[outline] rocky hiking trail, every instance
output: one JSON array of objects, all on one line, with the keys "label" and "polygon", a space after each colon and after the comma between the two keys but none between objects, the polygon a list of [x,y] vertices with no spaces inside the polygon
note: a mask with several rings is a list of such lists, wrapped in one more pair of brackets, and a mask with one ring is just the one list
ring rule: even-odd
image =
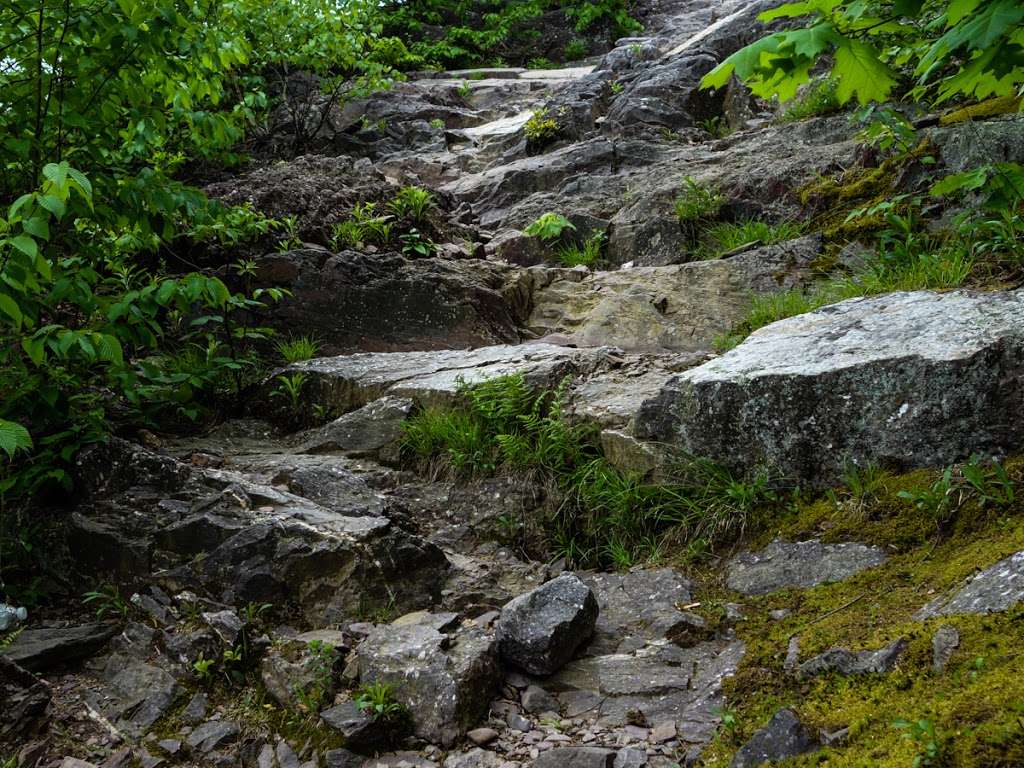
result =
[{"label": "rocky hiking trail", "polygon": [[[578,67],[547,71],[505,69],[432,73],[338,110],[324,126],[321,152],[263,166],[209,186],[212,196],[299,218],[300,246],[258,258],[258,280],[293,292],[270,319],[280,330],[317,335],[323,356],[286,366],[252,391],[244,413],[199,436],[114,440],[80,457],[81,495],[68,522],[67,553],[77,573],[100,574],[121,587],[98,620],[62,617],[28,625],[0,655],[0,738],[18,744],[16,766],[257,766],[261,768],[630,768],[705,765],[752,766],[815,754],[829,765],[910,765],[916,752],[908,739],[873,748],[878,701],[929,701],[930,685],[972,725],[983,721],[967,702],[989,694],[1008,711],[1021,661],[1012,647],[1024,599],[1024,518],[1009,512],[977,515],[976,526],[935,539],[933,522],[899,518],[897,492],[974,453],[1005,458],[1024,449],[1024,292],[896,292],[834,304],[764,327],[723,355],[714,344],[744,319],[752,297],[812,286],[858,258],[855,248],[829,252],[820,202],[800,200],[805,184],[865,160],[845,115],[784,124],[738,85],[716,95],[697,88],[701,75],[764,30],[755,16],[771,2],[665,1],[648,7],[647,32]],[[741,475],[768,466],[809,493],[750,538],[699,562],[675,557],[614,572],[586,569],[520,545],[505,529],[543,514],[553,491],[530,473],[501,473],[467,482],[413,468],[400,452],[405,422],[424,409],[457,406],[465,387],[517,375],[535,390],[565,389],[567,419],[592,428],[609,465],[658,482],[681,454],[706,457]],[[410,182],[437,194],[436,253],[425,259],[380,248],[336,249],[327,234],[359,201],[380,201]],[[721,259],[689,260],[694,243],[671,210],[684,176],[726,191],[732,217],[811,221],[804,234],[777,244],[750,243]],[[923,127],[942,167],[955,173],[983,157],[1024,160],[1020,115],[975,124]],[[522,230],[548,210],[565,213],[578,239],[608,233],[602,267],[555,267],[548,247]],[[856,498],[813,495],[841,485],[849,465],[893,467],[892,486],[871,491],[891,505],[873,518]],[[564,124],[559,140],[538,149],[524,138],[525,124],[542,107]],[[282,378],[302,376],[296,414],[276,392]],[[1020,765],[1021,739],[1008,731],[999,747]],[[377,683],[381,717],[356,701]],[[734,129],[725,137],[708,134],[712,118]]]}]

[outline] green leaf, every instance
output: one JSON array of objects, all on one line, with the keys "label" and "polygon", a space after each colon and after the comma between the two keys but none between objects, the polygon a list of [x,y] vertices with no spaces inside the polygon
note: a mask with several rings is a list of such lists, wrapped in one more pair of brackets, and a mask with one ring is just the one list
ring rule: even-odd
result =
[{"label": "green leaf", "polygon": [[953,26],[957,24],[968,15],[974,12],[984,0],[951,0],[946,12],[948,26]]},{"label": "green leaf", "polygon": [[33,238],[26,235],[20,235],[7,240],[10,245],[30,257],[34,259],[39,253],[37,244]]},{"label": "green leaf", "polygon": [[931,196],[948,196],[958,192],[977,190],[986,184],[992,169],[991,166],[982,166],[975,169],[948,175],[931,186],[930,191]]},{"label": "green leaf", "polygon": [[792,18],[817,13],[823,14],[831,13],[843,0],[804,0],[800,2],[787,3],[759,14],[758,19],[763,22],[769,22],[781,18]]},{"label": "green leaf", "polygon": [[12,459],[17,451],[22,450],[26,451],[31,449],[33,445],[29,432],[23,427],[16,423],[0,419],[0,450],[7,454],[8,459]]},{"label": "green leaf", "polygon": [[0,293],[0,312],[2,312],[10,318],[15,328],[18,329],[22,326],[23,314],[17,302],[12,298],[6,294]]},{"label": "green leaf", "polygon": [[861,105],[873,101],[885,101],[896,84],[895,73],[887,66],[881,62],[877,51],[871,46],[858,40],[843,38],[843,43],[836,49],[833,76],[836,82],[836,96],[840,103],[846,103],[856,96]]}]

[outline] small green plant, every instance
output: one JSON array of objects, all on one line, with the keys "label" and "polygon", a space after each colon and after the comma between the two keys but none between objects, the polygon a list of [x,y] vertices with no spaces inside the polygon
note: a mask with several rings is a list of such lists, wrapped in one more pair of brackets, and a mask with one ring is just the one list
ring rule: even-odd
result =
[{"label": "small green plant", "polygon": [[365,202],[354,205],[350,219],[335,224],[332,229],[331,246],[337,251],[343,246],[354,248],[361,248],[370,243],[385,245],[391,241],[392,226],[387,217],[376,215],[376,204],[372,202]]},{"label": "small green plant", "polygon": [[700,123],[701,128],[713,138],[723,138],[727,136],[732,132],[726,120],[719,115],[703,119]]},{"label": "small green plant", "polygon": [[717,711],[727,742],[732,743],[739,743],[739,723],[737,714],[734,709],[724,706]]},{"label": "small green plant", "polygon": [[308,645],[309,657],[305,666],[311,677],[307,685],[296,685],[293,691],[302,709],[309,714],[316,714],[329,699],[335,687],[335,667],[340,656],[338,651],[333,644],[313,639]]},{"label": "small green plant", "polygon": [[441,130],[445,128],[445,123],[443,119],[439,118],[434,118],[429,123],[432,128],[436,130]]},{"label": "small green plant", "polygon": [[539,70],[555,69],[555,64],[549,59],[545,57],[534,57],[528,61],[527,66],[528,69]]},{"label": "small green plant", "polygon": [[986,463],[977,455],[972,455],[968,461],[959,468],[963,480],[972,491],[981,506],[991,505],[1000,506],[1006,506],[1012,504],[1015,499],[1015,484],[1008,476],[1003,466],[998,462],[994,461]]},{"label": "small green plant", "polygon": [[944,743],[931,720],[921,719],[916,721],[897,720],[892,723],[894,728],[904,731],[903,737],[916,745],[917,753],[912,764],[914,768],[925,766],[932,768],[939,768],[946,763],[946,752]]},{"label": "small green plant", "polygon": [[0,636],[0,654],[3,654],[14,642],[24,630],[23,626],[1,635]]},{"label": "small green plant", "polygon": [[561,134],[562,129],[557,120],[552,116],[547,108],[542,108],[533,112],[532,116],[528,119],[524,126],[524,135],[529,145],[536,147],[551,142]]},{"label": "small green plant", "polygon": [[585,58],[588,53],[589,47],[586,41],[581,39],[573,39],[564,47],[564,57],[566,61],[576,61]]},{"label": "small green plant", "polygon": [[464,100],[468,98],[472,93],[472,87],[468,81],[463,81],[460,86],[456,88],[456,93],[460,98]]},{"label": "small green plant", "polygon": [[713,188],[699,183],[691,177],[684,177],[682,188],[674,203],[674,211],[680,223],[686,224],[709,220],[717,217],[725,202],[725,198],[720,192]]},{"label": "small green plant", "polygon": [[613,96],[616,96],[620,94],[625,90],[625,85],[620,81],[616,80],[611,82],[610,86],[610,90]]},{"label": "small green plant", "polygon": [[305,361],[314,358],[319,350],[320,344],[316,338],[306,335],[288,338],[287,340],[281,340],[276,343],[277,352],[287,364]]},{"label": "small green plant", "polygon": [[204,683],[208,683],[212,681],[213,677],[213,668],[216,662],[216,659],[207,659],[201,650],[198,657],[192,664],[192,668],[198,680]]},{"label": "small green plant", "polygon": [[389,684],[380,682],[362,684],[356,693],[355,702],[358,708],[376,721],[385,721],[397,719],[405,713],[405,708],[395,697],[394,689]]},{"label": "small green plant", "polygon": [[860,466],[852,462],[845,462],[842,474],[843,483],[851,497],[861,502],[867,503],[876,500],[884,490],[886,481],[890,474],[875,464]]},{"label": "small green plant", "polygon": [[296,371],[290,374],[282,374],[275,377],[279,385],[271,391],[270,396],[285,399],[290,410],[294,414],[300,410],[302,390],[308,377],[305,373]]},{"label": "small green plant", "polygon": [[402,254],[412,258],[429,258],[435,255],[437,251],[437,246],[430,239],[426,237],[416,229],[412,228],[405,234],[400,237],[401,247]]},{"label": "small green plant", "polygon": [[582,245],[571,244],[558,250],[558,259],[563,266],[570,268],[581,265],[592,266],[600,260],[606,239],[606,235],[602,230],[592,234]]},{"label": "small green plant", "polygon": [[528,226],[524,231],[528,236],[537,237],[548,242],[556,240],[567,230],[576,230],[575,226],[563,215],[552,212],[548,212],[543,214],[535,221]]},{"label": "small green plant", "polygon": [[247,625],[254,625],[258,623],[263,619],[264,615],[272,611],[274,607],[272,603],[258,603],[250,601],[243,606],[240,613],[244,623]]},{"label": "small green plant", "polygon": [[122,620],[127,618],[131,609],[130,604],[122,598],[118,589],[114,584],[102,585],[98,590],[84,593],[82,603],[96,608],[96,618],[102,618],[107,615],[118,615]]},{"label": "small green plant", "polygon": [[426,217],[427,213],[434,203],[434,195],[427,190],[414,186],[406,186],[399,190],[395,198],[388,203],[388,209],[391,213],[400,218],[409,217],[416,222],[422,222]]},{"label": "small green plant", "polygon": [[298,235],[298,217],[293,215],[284,217],[276,222],[276,226],[283,234],[277,245],[277,250],[282,253],[298,249],[302,247],[302,242]]}]

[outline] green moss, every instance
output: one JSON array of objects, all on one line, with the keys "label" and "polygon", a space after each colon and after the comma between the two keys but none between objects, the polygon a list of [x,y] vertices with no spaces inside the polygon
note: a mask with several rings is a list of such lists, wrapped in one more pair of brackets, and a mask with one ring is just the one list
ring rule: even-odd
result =
[{"label": "green moss", "polygon": [[1003,96],[985,100],[968,106],[957,109],[940,116],[939,125],[946,126],[1017,112],[1021,106],[1021,98],[1017,96]]},{"label": "green moss", "polygon": [[[810,726],[834,730],[850,727],[847,744],[792,760],[785,765],[872,766],[911,766],[919,746],[892,725],[895,720],[929,720],[937,730],[947,758],[946,766],[1007,766],[1024,764],[1024,661],[1019,643],[1024,627],[1024,607],[988,616],[954,616],[917,623],[911,617],[926,602],[959,586],[976,571],[1024,548],[1024,504],[1019,500],[1004,508],[987,509],[968,502],[943,534],[917,508],[897,496],[898,492],[934,481],[935,472],[922,471],[885,478],[875,498],[858,501],[846,494],[794,504],[788,517],[763,530],[756,545],[778,535],[794,538],[820,536],[829,540],[862,540],[888,547],[892,554],[886,563],[841,582],[804,590],[788,590],[743,601],[748,619],[738,624],[737,633],[747,646],[747,654],[736,676],[726,683],[726,696],[739,724],[737,737],[722,736],[706,752],[708,766],[726,766],[740,739],[748,738],[781,706],[793,706]],[[782,665],[790,636],[799,636],[801,660],[837,645],[854,650],[875,648],[902,636],[910,643],[893,673],[849,678],[831,674],[800,682],[783,674]],[[960,644],[944,673],[933,672],[931,638],[939,624],[952,624],[961,634]],[[720,586],[707,587],[711,605],[730,598]],[[1022,461],[1008,462],[1007,471],[1020,485]],[[771,621],[768,612],[782,607],[792,611],[783,621]]]}]

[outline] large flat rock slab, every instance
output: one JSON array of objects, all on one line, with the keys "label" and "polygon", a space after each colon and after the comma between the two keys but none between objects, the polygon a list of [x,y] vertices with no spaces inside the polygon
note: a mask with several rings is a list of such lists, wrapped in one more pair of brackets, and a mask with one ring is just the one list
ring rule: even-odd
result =
[{"label": "large flat rock slab", "polygon": [[637,418],[637,436],[667,442],[690,453],[714,459],[739,472],[765,466],[789,480],[823,484],[836,479],[847,462],[881,464],[899,468],[945,465],[974,453],[998,453],[1020,448],[1024,441],[1018,418],[1024,407],[1024,291],[982,293],[961,291],[948,293],[904,292],[843,302],[761,328],[730,353],[669,380],[657,397],[646,402]]},{"label": "large flat rock slab", "polygon": [[715,338],[739,323],[749,307],[751,294],[770,293],[810,284],[813,278],[812,262],[820,254],[821,240],[815,235],[789,242],[755,249],[730,258],[658,267],[643,267],[591,274],[581,280],[569,275],[537,290],[527,327],[540,334],[558,333],[567,335],[581,345],[610,345],[634,351],[694,351],[711,349]]},{"label": "large flat rock slab", "polygon": [[790,587],[809,588],[824,583],[841,581],[863,570],[883,563],[887,557],[881,549],[857,543],[823,544],[819,539],[799,542],[774,541],[762,550],[755,552],[744,552],[731,559],[726,567],[726,583],[729,588],[747,595],[759,595]]},{"label": "large flat rock slab", "polygon": [[462,384],[476,384],[504,376],[522,374],[531,386],[555,386],[565,375],[585,374],[601,366],[611,352],[606,349],[577,349],[550,344],[537,343],[517,346],[501,345],[469,350],[453,350],[395,353],[372,353],[314,359],[290,366],[286,372],[303,372],[309,377],[306,398],[331,407],[337,412],[347,412],[385,395],[407,397],[425,405],[451,404]]}]

